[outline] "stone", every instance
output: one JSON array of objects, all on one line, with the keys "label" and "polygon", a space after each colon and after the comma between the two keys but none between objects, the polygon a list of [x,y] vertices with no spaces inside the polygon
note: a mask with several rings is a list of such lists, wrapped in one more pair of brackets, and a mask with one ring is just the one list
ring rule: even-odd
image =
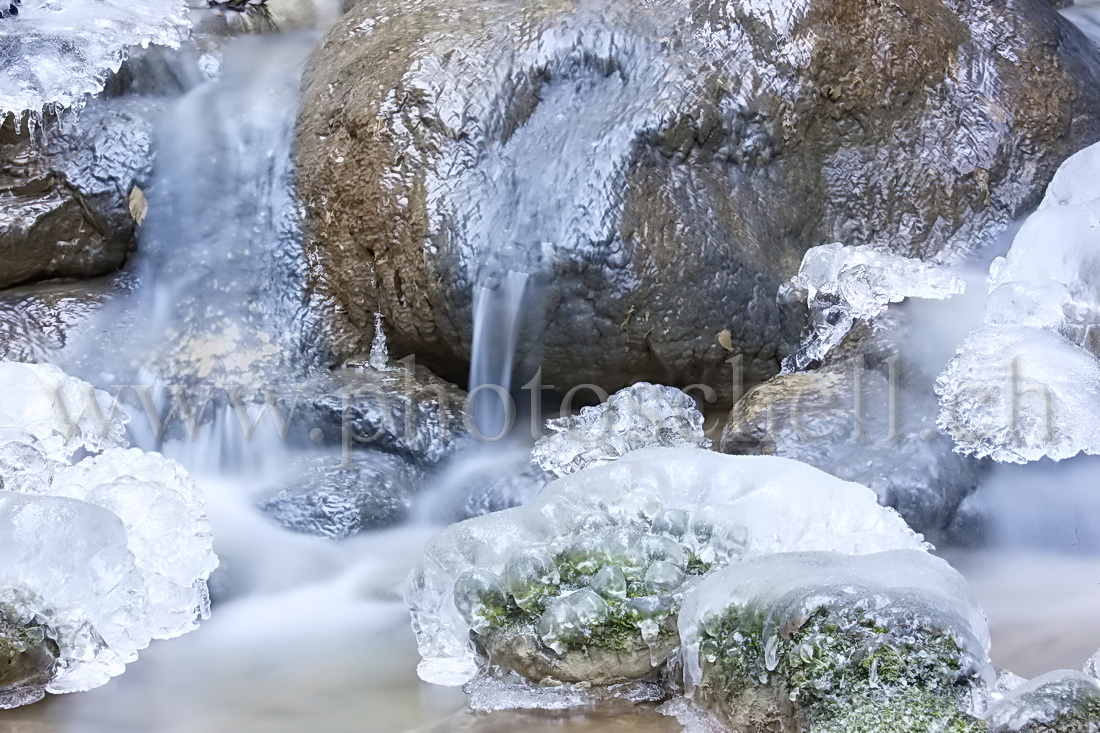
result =
[{"label": "stone", "polygon": [[45,696],[47,683],[54,677],[59,653],[56,643],[46,635],[44,627],[32,625],[26,626],[7,619],[0,608],[0,709],[8,709],[38,701]]},{"label": "stone", "polygon": [[108,276],[91,280],[66,282],[49,281],[0,290],[0,360],[35,362],[45,361],[68,343],[70,338],[78,336],[88,328],[106,300],[127,287],[126,279]]},{"label": "stone", "polygon": [[726,405],[734,399],[727,359],[742,356],[747,387],[773,376],[787,350],[775,297],[780,284],[795,274],[807,248],[829,242],[880,247],[907,257],[947,261],[990,239],[1016,215],[1036,202],[1059,161],[1100,135],[1100,68],[1094,47],[1045,0],[1005,6],[990,2],[818,0],[766,3],[611,2],[607,0],[474,7],[451,0],[382,0],[358,4],[321,42],[306,74],[297,140],[298,187],[306,212],[313,295],[329,314],[324,333],[339,356],[363,351],[372,338],[374,312],[383,312],[394,353],[413,354],[442,377],[462,383],[471,357],[473,293],[514,271],[530,273],[517,356],[517,377],[543,366],[544,382],[563,390],[585,382],[612,391],[640,379],[681,387],[706,382]]}]

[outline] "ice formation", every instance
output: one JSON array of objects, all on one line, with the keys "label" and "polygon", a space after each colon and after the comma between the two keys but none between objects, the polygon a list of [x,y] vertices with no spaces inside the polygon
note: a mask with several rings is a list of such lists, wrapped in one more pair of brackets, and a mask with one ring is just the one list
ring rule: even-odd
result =
[{"label": "ice formation", "polygon": [[544,469],[563,476],[585,468],[609,462],[640,448],[653,446],[670,447],[687,446],[710,447],[710,440],[703,434],[703,416],[690,396],[676,388],[642,382],[618,391],[603,404],[583,408],[577,415],[546,421],[551,434],[540,439],[532,451],[532,460]]},{"label": "ice formation", "polygon": [[804,300],[809,311],[810,323],[798,350],[784,361],[784,371],[798,371],[821,359],[838,344],[857,322],[870,320],[883,313],[889,305],[910,297],[942,299],[962,293],[966,284],[942,266],[880,250],[870,246],[846,246],[836,242],[811,248],[806,252],[797,275],[783,287],[780,298]]},{"label": "ice formation", "polygon": [[1080,672],[1063,670],[1049,673],[1024,683],[1007,694],[990,708],[987,719],[990,733],[1100,733],[1100,681]]},{"label": "ice formation", "polygon": [[918,733],[934,730],[985,731],[984,725],[970,713],[981,713],[985,691],[996,677],[988,659],[989,635],[986,622],[963,578],[944,561],[920,550],[905,549],[860,556],[823,552],[782,553],[749,558],[711,573],[690,593],[678,618],[685,691],[737,731],[765,721],[788,721],[795,729],[817,733],[891,730]]},{"label": "ice formation", "polygon": [[65,109],[81,103],[85,95],[99,93],[111,73],[117,71],[129,46],[154,44],[177,47],[190,26],[187,14],[188,3],[178,0],[152,0],[136,3],[113,0],[22,0],[15,15],[0,15],[0,121],[10,114],[20,117],[27,111],[35,118],[45,107]]},{"label": "ice formation", "polygon": [[1006,462],[1028,462],[1044,457],[1063,459],[1081,452],[1100,453],[1100,426],[1094,418],[1094,407],[1100,399],[1100,230],[1096,225],[1100,212],[1100,145],[1094,145],[1069,158],[1056,174],[1039,209],[1023,224],[1006,256],[991,264],[989,293],[983,325],[973,331],[936,382],[941,402],[939,425],[957,442],[957,450]]},{"label": "ice formation", "polygon": [[0,558],[0,627],[37,633],[35,647],[0,637],[0,654],[6,644],[22,655],[45,644],[56,657],[56,669],[29,687],[18,679],[11,684],[0,681],[0,706],[25,704],[48,692],[61,693],[94,688],[120,672],[152,639],[173,637],[191,630],[210,611],[206,580],[217,564],[200,490],[178,464],[160,455],[122,446],[123,422],[106,407],[97,413],[88,400],[107,406],[109,396],[51,366],[0,362]]},{"label": "ice formation", "polygon": [[554,481],[527,505],[454,524],[433,538],[405,590],[423,659],[418,670],[425,681],[454,685],[469,681],[485,662],[520,673],[530,679],[605,683],[653,676],[676,645],[676,610],[701,573],[732,560],[766,553],[817,550],[858,554],[926,546],[893,510],[880,507],[869,488],[837,479],[803,464],[781,458],[728,456],[697,448],[643,448],[606,465],[590,468]]}]

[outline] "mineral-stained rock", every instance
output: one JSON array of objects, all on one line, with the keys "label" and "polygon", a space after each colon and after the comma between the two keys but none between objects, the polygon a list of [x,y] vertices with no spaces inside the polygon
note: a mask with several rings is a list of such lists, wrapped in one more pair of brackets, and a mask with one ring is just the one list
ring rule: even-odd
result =
[{"label": "mineral-stained rock", "polygon": [[806,0],[776,3],[596,0],[475,6],[450,0],[384,0],[359,4],[329,33],[311,60],[298,132],[299,189],[307,212],[313,292],[331,313],[327,334],[340,355],[362,351],[372,337],[374,312],[383,311],[395,354],[413,353],[446,379],[462,380],[470,354],[473,291],[480,284],[490,288],[509,270],[530,272],[518,371],[543,365],[545,383],[567,387],[588,381],[611,391],[640,378],[677,386],[707,381],[730,400],[727,358],[742,355],[749,385],[773,375],[784,352],[775,295],[780,283],[794,274],[807,248],[827,242],[880,246],[909,257],[948,259],[986,239],[1037,198],[1059,161],[1100,134],[1100,82],[1095,49],[1044,0],[1029,0],[1009,6],[987,0],[961,4],[932,0]]},{"label": "mineral-stained rock", "polygon": [[88,278],[119,270],[134,245],[135,222],[128,203],[134,189],[144,187],[151,171],[152,125],[159,102],[142,99],[121,99],[89,104],[78,116],[62,125],[50,117],[35,136],[17,128],[11,117],[0,126],[0,259],[5,263],[0,275],[0,287],[58,277]]}]

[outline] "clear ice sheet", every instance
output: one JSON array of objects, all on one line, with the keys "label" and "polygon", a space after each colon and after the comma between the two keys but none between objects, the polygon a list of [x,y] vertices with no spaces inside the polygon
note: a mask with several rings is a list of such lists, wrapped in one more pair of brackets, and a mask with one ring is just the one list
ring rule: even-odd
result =
[{"label": "clear ice sheet", "polygon": [[941,406],[938,423],[955,441],[959,451],[1004,462],[1024,463],[1046,457],[1061,459],[1081,453],[1100,453],[1100,427],[1095,418],[1095,406],[1100,398],[1100,271],[1100,184],[1100,145],[1093,145],[1072,156],[1059,168],[1039,209],[1024,222],[1006,256],[995,260],[990,267],[989,292],[983,324],[972,332],[935,383]]},{"label": "clear ice sheet", "polygon": [[697,448],[642,448],[611,463],[566,476],[548,484],[539,496],[524,506],[468,520],[444,529],[429,542],[423,558],[408,580],[405,592],[423,661],[417,670],[424,681],[456,686],[471,679],[479,668],[477,655],[469,646],[471,625],[455,604],[455,580],[468,570],[486,571],[501,579],[510,558],[524,552],[548,556],[565,541],[572,541],[586,533],[611,542],[624,531],[665,534],[713,566],[737,558],[769,553],[816,550],[860,554],[893,549],[921,549],[927,546],[893,510],[879,506],[875,494],[865,486],[842,481],[804,464],[782,458],[724,455]]},{"label": "clear ice sheet", "polygon": [[109,75],[119,69],[129,46],[156,44],[177,47],[190,28],[187,3],[180,0],[151,0],[135,3],[118,0],[22,0],[16,15],[0,16],[0,122],[11,113],[20,119],[27,112],[34,121],[44,108],[65,109],[80,105],[85,96],[101,91]]},{"label": "clear ice sheet", "polygon": [[966,283],[942,266],[895,254],[870,246],[846,246],[837,242],[810,248],[804,256],[798,274],[784,285],[781,298],[804,299],[809,312],[810,324],[797,351],[784,361],[784,371],[798,371],[821,359],[838,344],[857,322],[870,320],[884,312],[889,305],[910,297],[942,299],[962,293]]},{"label": "clear ice sheet", "polygon": [[600,405],[584,407],[578,414],[548,421],[546,426],[552,432],[537,441],[532,451],[532,460],[542,468],[560,476],[612,461],[632,451],[645,447],[668,447],[691,446],[706,448],[712,443],[703,433],[703,417],[693,398],[677,388],[641,382],[616,392]]},{"label": "clear ice sheet", "polygon": [[[10,621],[44,625],[60,649],[59,671],[45,689],[57,693],[91,689],[118,674],[152,639],[173,637],[191,630],[210,612],[206,580],[217,564],[201,492],[180,465],[156,453],[124,447],[122,413],[112,414],[110,396],[52,366],[0,362],[0,525],[0,604]],[[90,399],[99,404],[103,412],[88,408]]]}]

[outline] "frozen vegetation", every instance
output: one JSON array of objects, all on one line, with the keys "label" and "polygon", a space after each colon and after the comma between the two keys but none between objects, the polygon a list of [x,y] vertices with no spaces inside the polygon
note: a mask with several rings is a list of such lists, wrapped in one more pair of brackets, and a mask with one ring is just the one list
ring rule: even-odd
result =
[{"label": "frozen vegetation", "polygon": [[989,290],[984,323],[969,334],[964,344],[938,379],[936,389],[941,398],[940,425],[956,442],[959,450],[999,461],[1022,463],[1045,457],[1064,459],[1081,452],[1100,453],[1100,428],[1093,413],[1100,398],[1100,335],[1096,328],[1100,313],[1100,231],[1095,225],[1100,209],[1100,145],[1094,145],[1069,158],[1057,172],[1039,209],[1025,221],[1006,256],[995,260],[990,269]]},{"label": "frozen vegetation", "polygon": [[991,733],[1097,733],[1100,729],[1100,682],[1094,677],[1079,672],[1062,670],[1040,676],[1015,688],[990,708],[988,720]]},{"label": "frozen vegetation", "polygon": [[118,70],[130,46],[154,44],[177,47],[188,30],[187,3],[180,0],[152,0],[135,4],[118,0],[22,0],[13,6],[14,14],[0,13],[0,123],[8,115],[23,116],[26,112],[35,120],[43,108],[64,109],[80,105],[86,96],[100,92],[110,74]]},{"label": "frozen vegetation", "polygon": [[733,730],[800,730],[818,733],[869,733],[886,730],[908,733],[985,731],[983,723],[971,713],[979,712],[986,688],[995,677],[988,660],[989,640],[985,619],[961,576],[944,561],[919,550],[902,550],[859,556],[824,552],[772,554],[748,559],[709,574],[690,595],[679,617],[685,688],[697,703],[711,710]]},{"label": "frozen vegetation", "polygon": [[836,242],[810,248],[804,256],[798,274],[785,285],[779,296],[783,299],[804,302],[809,312],[810,324],[797,351],[784,361],[784,371],[798,371],[825,357],[858,322],[870,320],[884,313],[889,305],[910,297],[944,299],[963,292],[965,283],[944,267],[867,246],[846,246]]},{"label": "frozen vegetation", "polygon": [[676,614],[700,575],[737,559],[775,552],[816,551],[867,553],[893,549],[921,550],[925,544],[892,510],[878,506],[874,493],[862,485],[845,482],[803,464],[778,458],[726,456],[697,448],[644,448],[606,465],[586,469],[551,482],[539,496],[524,506],[461,522],[441,532],[427,546],[423,560],[411,576],[406,591],[423,660],[418,670],[423,679],[442,684],[464,684],[481,669],[492,673],[515,672],[534,682],[575,682],[604,684],[660,678],[670,653],[677,645]]},{"label": "frozen vegetation", "polygon": [[[62,693],[94,688],[120,672],[153,639],[171,638],[191,630],[210,612],[206,580],[217,564],[200,491],[178,464],[157,454],[123,446],[123,422],[110,414],[111,397],[51,366],[0,362],[0,558],[0,669],[16,670],[7,679],[0,675],[0,707],[26,704],[49,692]],[[88,407],[92,398],[102,406],[102,413]]]},{"label": "frozen vegetation", "polygon": [[711,446],[703,431],[703,416],[690,396],[676,388],[642,382],[618,391],[602,404],[583,408],[578,414],[547,421],[551,434],[540,439],[532,450],[532,459],[541,467],[560,477],[588,467],[603,464],[643,447]]}]

